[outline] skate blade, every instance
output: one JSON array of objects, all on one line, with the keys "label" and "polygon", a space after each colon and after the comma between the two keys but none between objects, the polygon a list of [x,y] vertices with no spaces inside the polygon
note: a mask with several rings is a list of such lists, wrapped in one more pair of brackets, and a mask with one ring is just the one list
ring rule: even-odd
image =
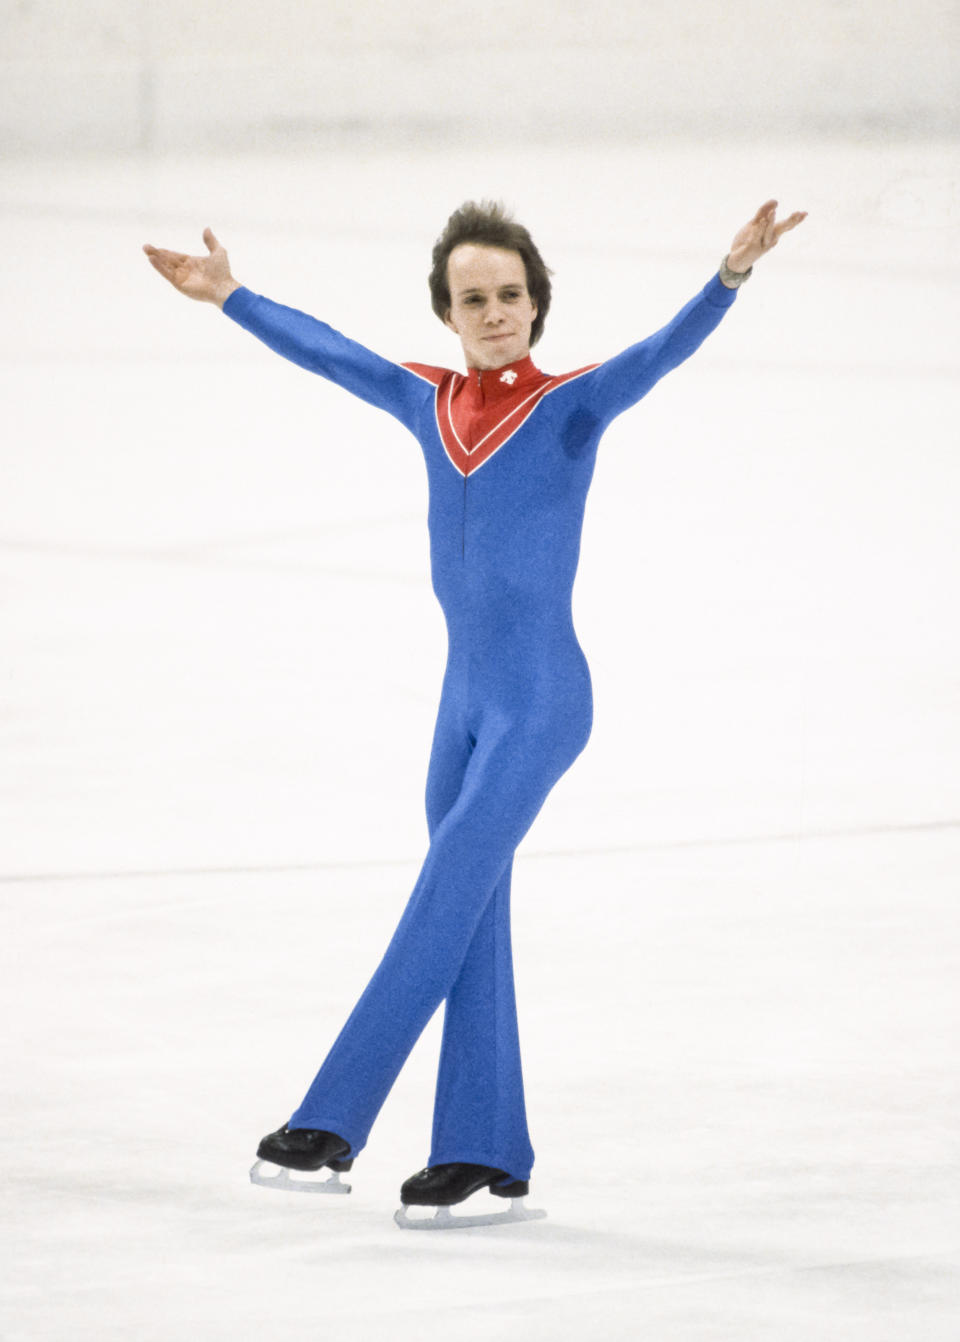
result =
[{"label": "skate blade", "polygon": [[512,1199],[509,1209],[496,1213],[454,1215],[448,1207],[438,1207],[432,1216],[419,1215],[409,1216],[407,1206],[402,1206],[394,1215],[395,1222],[401,1229],[422,1230],[443,1230],[489,1226],[536,1220],[547,1216],[546,1210],[526,1208],[523,1198]]},{"label": "skate blade", "polygon": [[[339,1172],[334,1172],[325,1180],[312,1179],[308,1177],[293,1177],[294,1174],[306,1174],[310,1172],[298,1172],[258,1159],[250,1170],[249,1176],[252,1184],[265,1188],[288,1192],[318,1193],[325,1194],[350,1194],[353,1185],[341,1183]],[[265,1174],[264,1170],[275,1170],[276,1174]]]}]

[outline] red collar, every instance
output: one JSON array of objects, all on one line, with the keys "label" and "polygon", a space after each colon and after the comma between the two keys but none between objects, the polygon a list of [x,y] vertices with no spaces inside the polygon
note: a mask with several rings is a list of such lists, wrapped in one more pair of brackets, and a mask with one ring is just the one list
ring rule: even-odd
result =
[{"label": "red collar", "polygon": [[406,362],[403,366],[436,386],[435,411],[440,437],[448,457],[457,470],[465,477],[481,466],[521,427],[544,396],[553,389],[598,367],[594,365],[557,377],[546,375],[536,368],[529,356],[501,368],[491,370],[469,369],[466,374],[426,365]]},{"label": "red collar", "polygon": [[470,388],[480,393],[485,404],[508,398],[520,391],[531,389],[547,380],[546,376],[535,367],[530,356],[526,355],[523,359],[496,369],[484,370],[469,368],[466,377]]}]

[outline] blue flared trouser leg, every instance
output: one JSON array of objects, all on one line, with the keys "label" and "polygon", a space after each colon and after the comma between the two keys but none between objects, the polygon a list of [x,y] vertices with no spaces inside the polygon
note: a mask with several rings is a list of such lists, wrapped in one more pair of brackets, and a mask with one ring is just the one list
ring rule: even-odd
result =
[{"label": "blue flared trouser leg", "polygon": [[[509,876],[513,854],[553,785],[584,746],[586,734],[540,730],[537,734],[497,722],[478,734],[477,743],[444,744],[444,732],[435,739],[438,777],[441,759],[449,752],[448,786],[461,769],[462,784],[432,834],[430,848],[416,884],[385,955],[329,1053],[290,1126],[333,1130],[350,1143],[352,1156],[363,1148],[373,1123],[413,1045],[441,1002],[451,997],[447,1060],[439,1078],[441,1139],[459,1151],[448,1158],[495,1165],[517,1178],[526,1178],[531,1158],[519,1082],[519,1063],[509,939]],[[479,1139],[482,1110],[478,1087],[465,1087],[452,1068],[453,1051],[463,1043],[483,1057],[482,1084],[513,1089],[514,1103],[498,1110],[499,1100],[492,1098],[494,1127],[486,1136],[483,1154],[461,1148],[451,1123],[463,1116],[467,1140]],[[491,1022],[475,1024],[473,1015],[488,1015],[488,1003],[500,996]],[[453,1105],[448,1119],[443,1098],[448,1094]],[[437,782],[435,796],[447,791]]]},{"label": "blue flared trouser leg", "polygon": [[475,933],[460,973],[446,1000],[444,1026],[435,1101],[430,1166],[460,1161],[506,1169],[514,1179],[529,1179],[534,1157],[527,1128],[514,983],[510,928],[510,866],[499,881]]}]

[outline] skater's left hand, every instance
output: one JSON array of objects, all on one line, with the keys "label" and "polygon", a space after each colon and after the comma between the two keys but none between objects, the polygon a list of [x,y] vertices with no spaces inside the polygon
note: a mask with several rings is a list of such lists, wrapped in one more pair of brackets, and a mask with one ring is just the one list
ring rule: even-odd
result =
[{"label": "skater's left hand", "polygon": [[727,260],[728,269],[737,273],[745,273],[762,256],[776,245],[782,235],[798,226],[808,216],[806,211],[796,212],[780,223],[776,221],[777,200],[769,200],[759,209],[754,217],[735,235]]}]

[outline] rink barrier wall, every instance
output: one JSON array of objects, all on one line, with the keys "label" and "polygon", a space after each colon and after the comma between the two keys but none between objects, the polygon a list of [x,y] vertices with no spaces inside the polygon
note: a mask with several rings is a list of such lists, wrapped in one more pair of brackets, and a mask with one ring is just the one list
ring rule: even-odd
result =
[{"label": "rink barrier wall", "polygon": [[314,138],[415,141],[457,139],[599,136],[632,139],[672,133],[706,138],[777,133],[942,136],[960,133],[955,71],[960,41],[960,9],[950,0],[877,0],[872,6],[817,0],[797,11],[778,9],[773,23],[767,0],[731,0],[720,24],[712,6],[685,12],[662,0],[635,7],[582,8],[564,0],[534,0],[523,6],[490,0],[481,13],[459,0],[440,7],[419,0],[400,8],[368,0],[311,7],[278,0],[267,25],[251,2],[200,8],[175,0],[158,10],[145,1],[85,0],[70,6],[37,0],[29,5],[4,5],[0,74],[0,146],[4,151],[247,148],[297,147]]}]

